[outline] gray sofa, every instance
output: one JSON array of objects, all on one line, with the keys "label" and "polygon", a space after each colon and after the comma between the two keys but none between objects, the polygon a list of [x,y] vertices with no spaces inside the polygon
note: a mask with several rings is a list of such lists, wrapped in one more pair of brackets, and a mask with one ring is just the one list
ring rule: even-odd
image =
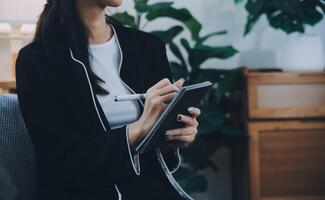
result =
[{"label": "gray sofa", "polygon": [[0,93],[0,200],[32,200],[34,191],[36,184],[35,171],[33,147],[22,118],[17,97],[17,95],[11,94],[5,95]]}]

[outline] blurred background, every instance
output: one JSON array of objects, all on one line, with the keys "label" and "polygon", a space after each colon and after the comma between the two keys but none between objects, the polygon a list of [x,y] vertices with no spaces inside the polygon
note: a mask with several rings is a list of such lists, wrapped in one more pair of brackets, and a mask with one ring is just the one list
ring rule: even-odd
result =
[{"label": "blurred background", "polygon": [[[251,199],[284,200],[325,200],[325,75],[324,70],[325,22],[324,18],[325,8],[325,0],[208,0],[202,1],[186,0],[163,1],[149,0],[125,0],[120,8],[108,8],[106,13],[128,26],[156,34],[166,43],[174,79],[185,77],[188,84],[209,80],[214,83],[214,87],[200,104],[204,114],[200,120],[199,135],[197,141],[188,148],[182,151],[183,164],[175,175],[180,183],[194,199],[211,200]],[[44,5],[44,0],[25,1],[1,0],[0,5],[0,92],[5,93],[15,93],[14,63],[19,49],[31,41],[35,30],[35,22]]]}]

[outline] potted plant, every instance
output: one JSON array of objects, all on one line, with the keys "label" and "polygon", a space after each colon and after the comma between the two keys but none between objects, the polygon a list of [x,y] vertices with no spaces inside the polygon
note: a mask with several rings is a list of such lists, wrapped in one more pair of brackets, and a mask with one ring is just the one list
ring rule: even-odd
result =
[{"label": "potted plant", "polygon": [[[176,80],[182,77],[186,79],[186,84],[196,83],[207,80],[211,81],[214,85],[213,89],[208,92],[203,101],[200,102],[200,107],[203,113],[200,117],[199,133],[197,139],[194,144],[183,150],[182,154],[184,163],[176,173],[176,177],[186,191],[190,193],[206,191],[208,185],[206,178],[198,173],[198,169],[203,169],[209,167],[217,172],[217,167],[211,162],[210,157],[218,148],[224,144],[220,138],[245,139],[245,134],[238,128],[234,128],[230,125],[231,117],[229,113],[234,110],[239,109],[238,105],[231,105],[231,99],[235,90],[242,85],[240,82],[242,78],[241,70],[229,70],[207,69],[201,68],[205,61],[212,58],[225,59],[229,58],[236,54],[237,50],[231,46],[213,46],[206,44],[207,40],[212,37],[226,34],[226,31],[218,31],[205,35],[201,34],[202,25],[191,13],[187,8],[175,8],[172,2],[168,2],[150,3],[149,0],[134,0],[134,7],[136,15],[131,15],[127,12],[121,12],[113,14],[112,17],[126,25],[139,29],[145,29],[147,24],[157,19],[164,18],[168,18],[174,21],[174,25],[166,30],[162,30],[150,31],[164,41],[176,59],[170,63],[174,79]],[[185,31],[189,32],[191,36],[190,39],[182,37]]]},{"label": "potted plant", "polygon": [[247,21],[244,35],[247,35],[251,31],[258,20],[264,15],[265,15],[271,27],[281,30],[291,36],[288,38],[287,43],[279,50],[281,54],[280,62],[286,71],[321,71],[324,67],[324,53],[321,39],[314,35],[305,33],[308,26],[312,27],[323,19],[325,11],[325,2],[322,0],[247,0],[245,7],[248,13]]}]

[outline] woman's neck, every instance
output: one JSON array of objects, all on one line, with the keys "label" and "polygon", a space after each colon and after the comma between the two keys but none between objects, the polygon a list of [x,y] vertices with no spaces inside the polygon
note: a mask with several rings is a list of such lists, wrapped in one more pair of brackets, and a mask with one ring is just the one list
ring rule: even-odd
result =
[{"label": "woman's neck", "polygon": [[78,7],[81,16],[90,32],[89,37],[89,43],[92,44],[98,44],[103,43],[109,40],[113,35],[113,33],[111,27],[107,25],[106,21],[105,10],[105,6],[97,5],[99,4],[93,3],[96,1],[78,1],[79,3]]}]

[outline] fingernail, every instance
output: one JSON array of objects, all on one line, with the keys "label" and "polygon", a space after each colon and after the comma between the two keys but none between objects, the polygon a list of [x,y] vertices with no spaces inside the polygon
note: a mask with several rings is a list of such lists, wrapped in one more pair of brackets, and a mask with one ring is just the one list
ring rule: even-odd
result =
[{"label": "fingernail", "polygon": [[172,133],[170,131],[166,131],[165,134],[167,136],[168,136]]},{"label": "fingernail", "polygon": [[193,107],[189,107],[188,110],[188,112],[192,113],[193,111]]},{"label": "fingernail", "polygon": [[179,114],[178,113],[177,119],[179,122],[182,118],[183,117]]}]

